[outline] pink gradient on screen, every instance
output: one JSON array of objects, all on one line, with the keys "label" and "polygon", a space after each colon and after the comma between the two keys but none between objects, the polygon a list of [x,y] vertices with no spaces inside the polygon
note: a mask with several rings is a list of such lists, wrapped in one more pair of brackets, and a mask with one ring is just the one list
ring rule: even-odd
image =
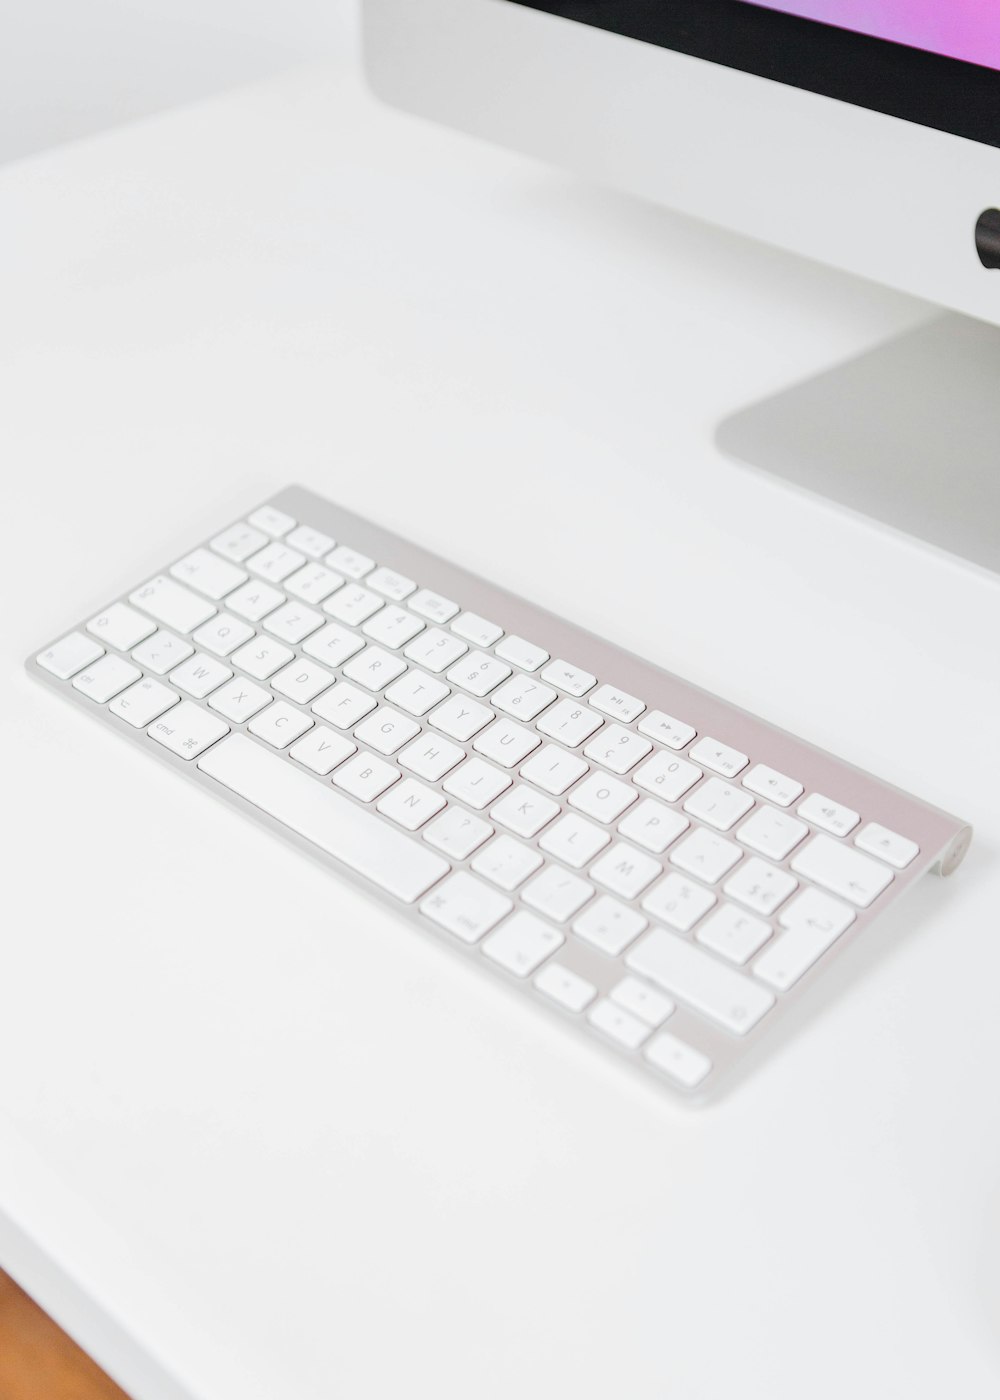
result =
[{"label": "pink gradient on screen", "polygon": [[1000,0],[778,0],[752,0],[769,8],[820,21],[836,26],[1000,70]]}]

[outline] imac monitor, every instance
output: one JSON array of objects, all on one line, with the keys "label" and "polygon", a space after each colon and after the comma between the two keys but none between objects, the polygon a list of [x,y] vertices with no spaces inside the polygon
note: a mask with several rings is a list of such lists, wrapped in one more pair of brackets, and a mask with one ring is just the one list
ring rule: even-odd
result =
[{"label": "imac monitor", "polygon": [[[1000,573],[1000,472],[996,467],[1000,420],[1000,17],[1000,4],[977,0],[482,0],[364,0],[365,61],[370,84],[388,102],[548,160],[592,178],[959,311],[847,380],[832,378],[810,394],[719,429],[719,441],[728,451]],[[965,466],[962,500],[955,497],[956,466]],[[846,392],[853,398],[851,415],[839,413]],[[882,421],[865,420],[863,400]]]}]

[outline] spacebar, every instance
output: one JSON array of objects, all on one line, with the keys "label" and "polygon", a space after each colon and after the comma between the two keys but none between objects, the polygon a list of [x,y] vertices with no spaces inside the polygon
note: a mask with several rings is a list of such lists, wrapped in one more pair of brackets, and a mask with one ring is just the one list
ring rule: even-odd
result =
[{"label": "spacebar", "polygon": [[241,734],[234,734],[212,747],[197,762],[200,770],[406,904],[414,902],[451,869],[446,861],[333,790],[291,767],[286,759],[271,754]]}]

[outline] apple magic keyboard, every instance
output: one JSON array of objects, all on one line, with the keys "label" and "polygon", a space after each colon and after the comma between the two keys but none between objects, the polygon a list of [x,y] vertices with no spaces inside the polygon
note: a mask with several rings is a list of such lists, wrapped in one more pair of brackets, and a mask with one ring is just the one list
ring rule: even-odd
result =
[{"label": "apple magic keyboard", "polygon": [[969,847],[969,826],[524,600],[304,490],[293,486],[205,541],[29,659],[28,671],[128,739],[306,848],[641,1070],[690,1100],[705,1097],[726,1081],[823,970],[927,870],[951,873]]}]

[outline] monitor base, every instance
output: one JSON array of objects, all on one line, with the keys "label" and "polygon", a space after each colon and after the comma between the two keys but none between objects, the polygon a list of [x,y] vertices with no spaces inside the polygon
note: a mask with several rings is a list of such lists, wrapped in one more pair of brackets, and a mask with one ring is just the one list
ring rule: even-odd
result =
[{"label": "monitor base", "polygon": [[716,443],[729,455],[985,569],[1000,575],[1000,329],[951,313],[936,318],[860,356],[728,417],[717,428]]}]

